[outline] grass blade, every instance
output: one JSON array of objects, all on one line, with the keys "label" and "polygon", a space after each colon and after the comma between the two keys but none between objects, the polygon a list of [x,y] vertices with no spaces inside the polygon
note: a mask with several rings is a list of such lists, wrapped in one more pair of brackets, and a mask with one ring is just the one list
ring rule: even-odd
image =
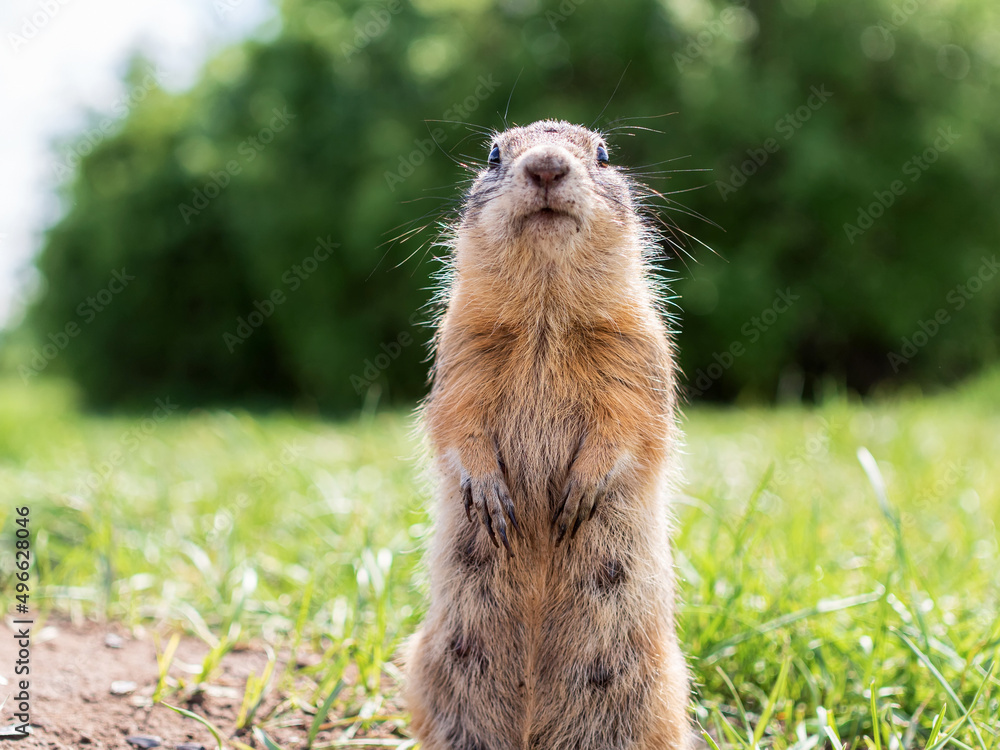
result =
[{"label": "grass blade", "polygon": [[933,746],[940,732],[943,721],[947,711],[947,704],[945,704],[934,720],[930,733],[927,740],[927,746],[929,747]]},{"label": "grass blade", "polygon": [[881,730],[877,707],[877,687],[874,678],[870,684],[870,711],[872,719],[872,731],[875,750],[881,750],[882,746],[881,739]]},{"label": "grass blade", "polygon": [[[721,668],[717,667],[716,670],[727,686],[734,699],[737,708],[744,725],[747,741],[752,738],[753,732],[749,718],[746,712],[742,701],[734,684],[727,674]],[[745,744],[741,739],[741,744]]]},{"label": "grass blade", "polygon": [[985,686],[991,678],[995,664],[991,666],[986,678],[980,686],[969,709],[967,709],[954,690],[930,659],[904,634],[893,628],[892,630],[910,649],[927,668],[938,682],[945,690],[961,711],[963,715],[960,724],[968,721],[972,727],[973,731],[982,750],[989,750],[976,723],[971,718],[971,714]]},{"label": "grass blade", "polygon": [[783,696],[788,675],[792,660],[790,654],[784,660],[777,679],[773,689],[757,723],[757,727],[752,736],[752,746],[756,748],[768,725],[776,707]]},{"label": "grass blade", "polygon": [[267,750],[284,750],[280,746],[275,743],[260,727],[255,727],[252,729],[254,736],[263,747]]},{"label": "grass blade", "polygon": [[196,720],[207,728],[215,738],[218,750],[223,750],[223,743],[220,731],[207,719],[189,710],[174,706],[166,703],[161,704],[175,712],[183,716]]},{"label": "grass blade", "polygon": [[174,633],[171,637],[166,648],[162,654],[157,653],[158,677],[152,698],[153,703],[160,702],[166,683],[166,678],[180,640],[180,634]]},{"label": "grass blade", "polygon": [[753,637],[780,629],[794,623],[814,616],[836,612],[851,608],[868,604],[878,601],[883,595],[882,591],[869,593],[835,600],[824,600],[811,607],[781,616],[754,628],[740,633],[716,644],[712,649],[701,655],[700,660],[704,662],[713,661],[728,649]]},{"label": "grass blade", "polygon": [[711,750],[720,750],[719,746],[706,730],[701,729],[701,734],[707,744]]},{"label": "grass blade", "polygon": [[319,709],[314,717],[309,730],[306,745],[306,749],[311,748],[318,732],[333,703],[345,686],[344,680],[340,678]]}]

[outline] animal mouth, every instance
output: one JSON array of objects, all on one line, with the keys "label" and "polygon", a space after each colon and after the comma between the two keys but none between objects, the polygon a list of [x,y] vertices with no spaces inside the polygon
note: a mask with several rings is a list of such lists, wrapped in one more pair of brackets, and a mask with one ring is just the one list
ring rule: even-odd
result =
[{"label": "animal mouth", "polygon": [[545,206],[529,214],[528,217],[539,217],[549,219],[558,217],[575,218],[567,212],[549,206]]},{"label": "animal mouth", "polygon": [[579,232],[580,222],[578,217],[570,212],[548,206],[544,206],[523,214],[518,222],[517,229],[518,234],[531,226],[547,231],[559,231],[566,226],[565,219],[573,223]]}]

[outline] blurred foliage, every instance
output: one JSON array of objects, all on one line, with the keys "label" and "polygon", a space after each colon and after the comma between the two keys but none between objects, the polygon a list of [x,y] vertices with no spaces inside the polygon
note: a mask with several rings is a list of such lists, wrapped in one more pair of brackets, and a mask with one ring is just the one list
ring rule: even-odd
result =
[{"label": "blurred foliage", "polygon": [[[967,285],[998,247],[1000,9],[990,0],[848,0],[712,3],[702,0],[623,0],[611,8],[594,0],[320,2],[285,0],[278,33],[221,52],[191,91],[180,96],[154,91],[132,109],[117,133],[92,149],[65,188],[66,214],[49,233],[38,263],[47,286],[27,319],[40,347],[29,352],[30,374],[50,369],[70,372],[93,405],[144,402],[164,394],[189,402],[290,401],[332,410],[413,398],[424,391],[427,302],[433,295],[436,221],[454,209],[466,174],[456,161],[482,160],[487,150],[479,126],[501,128],[509,94],[509,123],[552,117],[607,127],[617,163],[635,166],[639,177],[666,195],[658,214],[713,248],[689,240],[686,258],[665,242],[663,264],[678,296],[682,363],[693,392],[706,398],[813,396],[830,381],[864,392],[883,382],[950,382],[998,358],[1000,277]],[[135,278],[96,315],[80,309],[123,268]],[[64,347],[52,342],[70,321],[81,329]],[[407,241],[390,241],[400,233],[427,226]],[[315,253],[320,239],[339,247]],[[928,325],[942,309],[948,321]]]}]

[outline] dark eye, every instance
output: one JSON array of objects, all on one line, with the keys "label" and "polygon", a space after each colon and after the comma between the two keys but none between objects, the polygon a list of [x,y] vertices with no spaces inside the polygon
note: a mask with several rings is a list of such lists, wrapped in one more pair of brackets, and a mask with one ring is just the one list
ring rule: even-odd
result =
[{"label": "dark eye", "polygon": [[489,154],[488,160],[489,166],[499,166],[501,162],[500,151],[499,147],[495,144]]},{"label": "dark eye", "polygon": [[609,156],[605,146],[599,145],[597,148],[597,160],[600,165],[607,165],[609,162]]}]

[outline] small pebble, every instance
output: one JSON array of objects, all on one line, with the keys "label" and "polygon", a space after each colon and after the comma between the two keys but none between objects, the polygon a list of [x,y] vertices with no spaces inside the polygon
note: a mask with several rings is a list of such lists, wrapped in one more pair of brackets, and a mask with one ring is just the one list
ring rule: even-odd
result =
[{"label": "small pebble", "polygon": [[37,634],[32,636],[32,641],[35,643],[44,643],[55,640],[60,636],[60,632],[58,628],[54,626],[45,626]]},{"label": "small pebble", "polygon": [[109,648],[120,649],[124,647],[124,639],[120,636],[114,633],[107,633],[104,640],[104,645]]},{"label": "small pebble", "polygon": [[112,682],[110,688],[111,695],[129,695],[137,689],[137,683],[130,681],[118,680]]},{"label": "small pebble", "polygon": [[146,750],[144,749],[156,748],[162,744],[162,740],[160,737],[152,736],[131,736],[126,738],[127,743],[128,743],[134,747]]},{"label": "small pebble", "polygon": [[175,746],[175,750],[206,750],[204,746],[199,744],[191,743],[182,743]]}]

